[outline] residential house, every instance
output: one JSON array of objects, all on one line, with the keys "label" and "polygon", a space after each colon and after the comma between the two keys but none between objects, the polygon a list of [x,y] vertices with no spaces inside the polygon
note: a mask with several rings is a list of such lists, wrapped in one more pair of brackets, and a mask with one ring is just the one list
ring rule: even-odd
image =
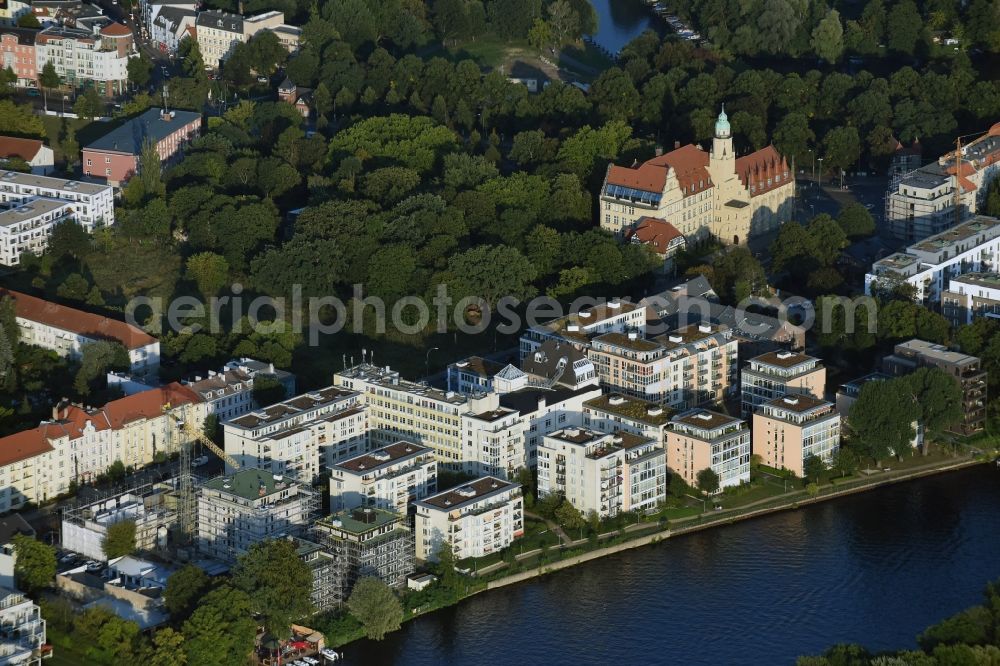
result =
[{"label": "residential house", "polygon": [[744,420],[724,414],[704,409],[694,409],[672,417],[672,428],[667,434],[667,466],[674,472],[680,474],[687,484],[696,486],[698,473],[709,468],[717,475],[720,489],[750,482],[750,459],[751,453],[750,430]]},{"label": "residential house", "polygon": [[[48,175],[54,168],[54,154],[52,149],[44,144],[41,140],[20,138],[5,136],[0,136],[0,164],[7,159],[16,158],[25,161],[31,169],[31,174],[42,175]],[[2,48],[3,41],[0,39],[0,48]]]},{"label": "residential house", "polygon": [[410,503],[437,492],[437,466],[432,449],[409,442],[400,441],[369,452],[340,461],[331,467],[329,486],[331,511],[348,511],[361,507],[370,507],[393,511],[406,516]]},{"label": "residential house", "polygon": [[806,394],[789,394],[774,398],[762,404],[752,417],[752,450],[755,455],[760,455],[763,463],[774,468],[789,470],[800,478],[806,477],[805,464],[810,457],[816,457],[829,466],[840,446],[841,428],[841,417],[833,404]]}]

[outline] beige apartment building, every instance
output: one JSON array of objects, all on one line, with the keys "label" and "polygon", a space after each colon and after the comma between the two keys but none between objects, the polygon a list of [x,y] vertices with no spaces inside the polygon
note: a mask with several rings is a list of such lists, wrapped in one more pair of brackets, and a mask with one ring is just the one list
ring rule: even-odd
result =
[{"label": "beige apartment building", "polygon": [[697,486],[697,473],[710,467],[718,476],[720,489],[750,482],[750,457],[751,453],[750,430],[745,420],[705,409],[694,409],[675,416],[671,422],[672,428],[667,434],[667,466],[674,472],[680,474],[687,484]]},{"label": "beige apartment building", "polygon": [[546,436],[538,449],[538,490],[540,498],[554,493],[563,495],[576,508],[585,514],[593,511],[602,517],[611,517],[623,512],[652,510],[666,498],[666,455],[659,441],[622,431],[606,433],[586,428],[566,428]]},{"label": "beige apartment building", "polygon": [[751,359],[741,372],[740,382],[741,390],[741,411],[744,418],[749,418],[760,405],[786,394],[808,395],[818,400],[824,399],[826,378],[826,370],[819,359],[799,352],[783,351],[775,351],[766,353]]},{"label": "beige apartment building", "polygon": [[723,109],[716,122],[711,152],[706,152],[698,145],[690,144],[658,156],[636,167],[609,165],[599,198],[599,215],[602,228],[622,237],[644,217],[655,217],[670,223],[688,240],[702,240],[712,236],[725,243],[744,244],[749,237],[772,231],[792,218],[795,189],[794,177],[785,159],[772,145],[737,159],[729,121]]},{"label": "beige apartment building", "polygon": [[502,550],[524,534],[523,505],[520,485],[492,477],[483,477],[416,502],[415,528],[416,556],[419,561],[435,561],[443,541],[451,543],[456,560],[472,557],[480,557]]},{"label": "beige apartment building", "polygon": [[601,385],[606,389],[678,409],[682,409],[719,402],[735,387],[738,365],[738,341],[732,337],[732,330],[704,323],[684,327],[668,334],[646,339],[635,333],[607,333],[594,338],[587,352],[597,372]]},{"label": "beige apartment building", "polygon": [[437,466],[432,449],[409,442],[401,441],[340,462],[330,469],[330,511],[347,511],[366,507],[392,511],[405,516],[410,503],[435,493],[437,489]]},{"label": "beige apartment building", "polygon": [[807,395],[785,395],[766,402],[753,414],[752,437],[752,449],[754,454],[760,455],[764,464],[779,469],[787,469],[799,477],[805,477],[804,464],[807,459],[815,455],[828,465],[839,448],[841,432],[841,417],[832,403]]}]

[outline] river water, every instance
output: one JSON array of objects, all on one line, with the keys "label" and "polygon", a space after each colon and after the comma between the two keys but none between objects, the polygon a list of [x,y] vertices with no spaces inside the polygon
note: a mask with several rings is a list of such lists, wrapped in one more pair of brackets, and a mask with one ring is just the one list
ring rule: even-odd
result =
[{"label": "river water", "polygon": [[674,538],[662,543],[611,556],[510,587],[483,593],[451,608],[416,619],[381,642],[360,641],[346,647],[346,664],[397,664],[414,665],[467,664],[791,664],[799,654],[816,654],[835,642],[861,642],[874,649],[915,647],[915,635],[928,625],[979,602],[986,583],[1000,577],[1000,470],[992,466],[984,466],[895,485],[803,508]]},{"label": "river water", "polygon": [[611,53],[617,53],[627,43],[648,29],[656,29],[654,24],[656,20],[651,9],[640,0],[589,0],[597,15],[597,32],[590,37],[599,45]]}]

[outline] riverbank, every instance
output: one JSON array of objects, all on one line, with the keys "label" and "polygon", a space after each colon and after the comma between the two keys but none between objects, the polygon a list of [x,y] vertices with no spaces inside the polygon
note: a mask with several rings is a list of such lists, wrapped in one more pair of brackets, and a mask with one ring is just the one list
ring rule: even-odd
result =
[{"label": "riverbank", "polygon": [[[489,590],[495,590],[539,578],[551,573],[627,551],[662,542],[668,539],[777,513],[790,511],[829,500],[989,463],[992,458],[965,455],[943,458],[922,465],[920,456],[906,461],[906,469],[875,470],[838,480],[814,489],[812,493],[804,489],[752,500],[723,510],[704,512],[652,523],[640,523],[602,534],[596,539],[563,540],[562,545],[522,552],[510,559],[483,567],[469,575],[465,594],[451,603],[433,607],[405,608],[406,622],[455,605]],[[333,645],[346,645],[361,637],[360,627],[354,626],[351,631],[327,638]]]}]

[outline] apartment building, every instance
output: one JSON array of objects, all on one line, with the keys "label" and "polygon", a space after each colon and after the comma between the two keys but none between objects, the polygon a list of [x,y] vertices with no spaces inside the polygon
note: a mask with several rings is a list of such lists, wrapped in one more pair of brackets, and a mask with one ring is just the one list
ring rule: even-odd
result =
[{"label": "apartment building", "polygon": [[254,382],[258,377],[272,379],[282,384],[285,389],[285,398],[295,394],[295,376],[291,373],[274,368],[272,364],[244,358],[230,361],[219,371],[209,371],[206,377],[197,376],[187,385],[201,396],[207,406],[208,413],[215,415],[221,423],[242,415],[262,406],[256,403],[253,396]]},{"label": "apartment building", "polygon": [[[0,171],[0,209],[12,209],[19,208],[38,200],[56,200],[68,202],[71,207],[70,217],[90,233],[96,228],[114,224],[114,189],[104,185],[11,171]],[[64,216],[60,221],[70,218]]]},{"label": "apartment building", "polygon": [[167,547],[168,533],[178,522],[176,499],[173,488],[168,484],[157,483],[143,486],[93,502],[64,509],[62,513],[60,543],[63,548],[96,561],[106,561],[103,544],[110,526],[125,521],[131,521],[135,526],[135,545],[137,551],[151,551]]},{"label": "apartment building", "polygon": [[[153,24],[161,12],[168,8],[180,10],[197,14],[199,3],[195,0],[140,0],[139,5],[139,10],[142,17],[144,25],[149,26]],[[162,48],[155,44],[158,48]]]},{"label": "apartment building", "polygon": [[808,395],[820,400],[824,399],[826,376],[826,370],[819,359],[799,352],[779,351],[768,353],[752,358],[742,370],[740,376],[741,398],[741,410],[743,418],[749,418],[759,406],[776,398],[788,394]]},{"label": "apartment building", "polygon": [[898,252],[875,262],[865,278],[866,294],[871,295],[882,289],[908,284],[913,290],[915,300],[931,307],[940,306],[944,293],[950,289],[950,280],[967,273],[994,272],[998,270],[998,254],[1000,250],[1000,219],[983,216],[977,216],[969,220],[909,246],[905,252]]},{"label": "apartment building", "polygon": [[370,452],[343,460],[330,468],[330,506],[332,511],[349,511],[361,507],[373,507],[406,515],[410,504],[437,492],[437,464],[431,449],[410,442],[400,441]]},{"label": "apartment building", "polygon": [[161,162],[166,163],[176,158],[189,142],[201,134],[201,114],[197,112],[151,108],[82,148],[83,171],[86,175],[105,179],[110,185],[119,186],[139,171],[142,152],[147,141],[154,144]]},{"label": "apartment building", "polygon": [[528,328],[521,337],[519,343],[519,354],[522,362],[533,353],[547,340],[555,340],[575,346],[581,349],[585,348],[592,337],[607,333],[624,333],[635,332],[641,337],[645,334],[646,312],[644,307],[624,301],[616,300],[584,308],[554,320]]},{"label": "apartment building", "polygon": [[525,380],[515,387],[511,381],[505,388],[498,378],[495,382],[499,388],[498,392],[503,393],[511,392],[529,386],[550,388],[557,385],[567,388],[574,389],[590,385],[597,385],[598,381],[596,370],[593,364],[587,356],[585,348],[559,339],[547,339],[521,360],[521,370]]},{"label": "apartment building", "polygon": [[645,340],[636,333],[607,333],[594,338],[587,353],[596,370],[602,386],[609,390],[649,401],[661,403],[677,410],[721,401],[725,395],[735,389],[738,364],[738,344],[728,329],[704,323],[685,327],[664,335]]},{"label": "apartment building", "polygon": [[498,405],[482,412],[468,412],[461,415],[463,471],[476,476],[491,476],[511,480],[515,479],[517,470],[526,466],[525,435],[527,425],[517,410],[504,407]]},{"label": "apartment building", "polygon": [[492,477],[483,477],[416,502],[415,528],[416,558],[422,561],[436,561],[443,541],[449,543],[457,560],[473,557],[481,557],[504,549],[524,534],[523,505],[520,485]]},{"label": "apartment building", "polygon": [[957,434],[968,435],[980,432],[985,428],[986,408],[987,371],[983,369],[981,360],[977,357],[950,350],[945,346],[921,340],[916,339],[895,345],[893,354],[883,358],[883,372],[891,376],[898,376],[908,374],[921,367],[932,367],[940,369],[958,382],[963,392],[963,417],[948,430]]},{"label": "apartment building", "polygon": [[525,424],[524,438],[525,458],[526,466],[533,469],[537,466],[537,449],[545,435],[570,426],[579,426],[583,424],[584,402],[601,396],[601,389],[595,384],[589,384],[578,388],[556,386],[552,388],[540,387],[533,387],[503,395],[500,399],[501,405],[517,412]]},{"label": "apartment building", "polygon": [[74,88],[92,82],[101,94],[108,97],[126,93],[128,82],[127,62],[138,55],[131,29],[122,24],[111,22],[96,30],[66,25],[52,25],[40,31],[35,38],[36,72],[40,74],[47,63],[52,62],[56,72],[67,85]]},{"label": "apartment building", "polygon": [[406,577],[414,571],[415,565],[414,534],[410,529],[405,514],[369,507],[336,512],[317,521],[312,528],[312,537],[332,553],[337,560],[341,602],[347,600],[354,585],[361,578],[376,577],[392,588],[400,589],[405,586]]},{"label": "apartment building", "polygon": [[[206,65],[217,69],[225,59],[231,54],[237,43],[247,42],[260,30],[272,30],[284,26],[284,13],[277,11],[269,11],[259,15],[246,17],[219,11],[212,10],[200,12],[197,17],[196,26],[197,41]],[[279,41],[293,39],[290,35],[279,35]]]},{"label": "apartment building", "polygon": [[233,562],[258,542],[303,533],[310,524],[317,509],[317,497],[310,487],[262,469],[243,469],[234,473],[207,481],[198,490],[197,547],[203,555],[226,562]]},{"label": "apartment building", "polygon": [[68,491],[71,482],[91,482],[118,460],[128,467],[140,467],[153,463],[158,454],[174,454],[190,435],[176,425],[175,418],[200,425],[206,415],[199,397],[184,386],[174,383],[113,401],[100,408],[61,404],[54,408],[52,418],[36,427],[0,438],[0,512],[18,509],[27,501],[39,503]]},{"label": "apartment building", "polygon": [[197,18],[197,12],[192,9],[172,6],[161,6],[149,25],[152,44],[161,52],[172,56],[177,54],[178,46],[183,39],[190,38],[195,29]]},{"label": "apartment building", "polygon": [[368,450],[367,413],[362,394],[331,386],[319,390],[302,394],[279,403],[258,409],[223,423],[224,444],[225,452],[244,468],[250,467],[268,470],[275,474],[287,475],[303,483],[311,483],[319,474],[322,468],[330,467],[338,461]]},{"label": "apartment building", "polygon": [[23,28],[5,27],[0,29],[0,64],[4,69],[8,69],[14,73],[17,78],[15,84],[19,87],[27,87],[33,84],[37,85],[38,73],[35,49],[35,41],[39,30]]},{"label": "apartment building", "polygon": [[832,403],[806,395],[786,395],[767,401],[753,414],[752,431],[752,450],[754,454],[760,455],[764,464],[774,468],[789,470],[799,477],[805,477],[804,462],[814,455],[829,466],[840,445],[841,427],[841,417]]},{"label": "apartment building", "polygon": [[128,323],[65,306],[20,292],[0,288],[0,298],[9,297],[14,301],[16,322],[20,328],[20,342],[51,350],[64,357],[79,358],[84,345],[101,340],[109,340],[121,344],[128,352],[131,374],[137,377],[153,378],[158,374],[160,359],[160,342],[142,330]]},{"label": "apartment building", "polygon": [[674,416],[671,421],[671,428],[667,434],[667,465],[674,473],[679,473],[687,484],[697,486],[697,473],[710,467],[718,477],[720,489],[750,482],[750,459],[751,453],[750,430],[745,420],[705,409],[694,409]]},{"label": "apartment building", "polygon": [[[40,666],[42,660],[52,656],[54,648],[46,642],[46,620],[42,617],[40,607],[22,592],[13,587],[0,587],[0,661],[0,665]],[[4,553],[1,557],[15,559],[12,546],[3,546]]]},{"label": "apartment building", "polygon": [[8,266],[18,266],[23,254],[27,252],[37,256],[42,254],[47,247],[49,238],[52,234],[55,227],[73,216],[73,205],[69,202],[56,199],[36,198],[17,207],[0,211],[0,264]]},{"label": "apartment building", "polygon": [[[483,414],[499,408],[499,396],[494,393],[470,395],[436,389],[426,384],[407,381],[389,367],[381,367],[364,363],[337,373],[334,377],[334,385],[361,393],[368,410],[369,432],[373,449],[404,439],[429,447],[434,451],[438,463],[459,471],[480,461],[466,458],[464,415]],[[478,453],[470,444],[469,453]]]},{"label": "apartment building", "polygon": [[525,387],[530,383],[526,373],[512,365],[496,362],[484,357],[474,356],[449,364],[447,370],[447,391],[470,395],[494,392],[502,394]]},{"label": "apartment building", "polygon": [[583,402],[583,426],[606,433],[621,431],[656,441],[665,449],[667,432],[672,414],[671,410],[661,405],[616,393],[609,393]]},{"label": "apartment building", "polygon": [[886,220],[889,231],[901,241],[912,243],[943,232],[957,223],[977,213],[984,204],[989,186],[1000,172],[1000,123],[997,123],[985,134],[962,146],[960,155],[952,151],[940,157],[937,161],[900,175],[892,180],[886,199]]},{"label": "apartment building", "polygon": [[0,26],[7,27],[16,25],[18,19],[21,16],[32,12],[32,5],[28,2],[23,2],[20,0],[6,0],[0,8]]},{"label": "apartment building", "polygon": [[1000,272],[971,272],[950,278],[948,288],[941,294],[941,312],[949,321],[955,327],[971,323],[976,317],[1000,317]]},{"label": "apartment building", "polygon": [[690,144],[657,156],[636,167],[608,166],[599,198],[599,216],[601,227],[621,237],[647,216],[669,221],[687,240],[700,240],[713,236],[727,243],[745,243],[749,237],[771,231],[792,218],[795,188],[794,178],[784,157],[772,145],[737,159],[728,118],[723,108],[716,122],[711,152],[706,152],[696,145]]},{"label": "apartment building", "polygon": [[561,494],[576,508],[583,513],[595,512],[602,517],[612,517],[624,512],[650,511],[666,498],[666,455],[660,441],[622,431],[606,433],[586,428],[566,428],[546,436],[538,450],[538,491],[540,498],[552,494]]},{"label": "apartment building", "polygon": [[284,537],[295,546],[298,559],[305,564],[309,571],[312,579],[312,584],[310,592],[310,601],[314,609],[319,612],[336,609],[343,601],[342,591],[340,587],[341,580],[340,571],[341,567],[335,555],[327,548],[321,544],[294,536]]}]

